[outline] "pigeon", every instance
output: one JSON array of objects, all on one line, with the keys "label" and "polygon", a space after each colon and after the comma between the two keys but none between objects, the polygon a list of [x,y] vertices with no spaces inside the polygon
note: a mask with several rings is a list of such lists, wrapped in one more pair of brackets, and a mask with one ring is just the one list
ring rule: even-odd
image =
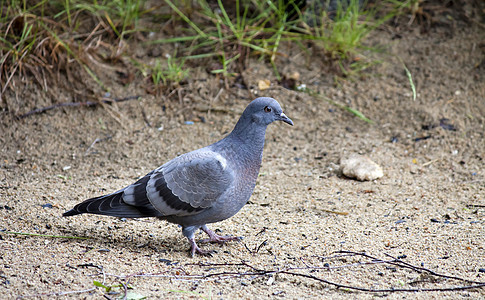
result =
[{"label": "pigeon", "polygon": [[171,160],[144,176],[134,183],[113,193],[89,199],[76,205],[73,209],[65,212],[62,216],[71,216],[86,213],[128,218],[156,217],[181,226],[183,235],[189,240],[191,256],[196,254],[209,255],[214,251],[200,249],[195,240],[195,232],[200,229],[210,237],[202,242],[213,242],[222,243],[241,238],[232,236],[220,236],[208,228],[207,224],[222,221],[235,215],[248,201],[254,190],[261,165],[266,128],[274,121],[282,121],[293,126],[293,121],[283,113],[281,106],[274,98],[261,97],[252,101],[246,108],[231,133],[221,140],[206,147],[183,154]]}]

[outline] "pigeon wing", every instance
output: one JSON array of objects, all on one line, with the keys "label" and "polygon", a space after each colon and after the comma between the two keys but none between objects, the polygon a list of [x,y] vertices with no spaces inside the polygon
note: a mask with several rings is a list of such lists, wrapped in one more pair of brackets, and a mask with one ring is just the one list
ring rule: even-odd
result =
[{"label": "pigeon wing", "polygon": [[154,207],[164,216],[175,215],[181,216],[195,214],[199,211],[210,207],[229,189],[234,185],[234,173],[223,156],[210,150],[205,149],[188,153],[180,156],[163,165],[152,173],[146,188],[148,198]]}]

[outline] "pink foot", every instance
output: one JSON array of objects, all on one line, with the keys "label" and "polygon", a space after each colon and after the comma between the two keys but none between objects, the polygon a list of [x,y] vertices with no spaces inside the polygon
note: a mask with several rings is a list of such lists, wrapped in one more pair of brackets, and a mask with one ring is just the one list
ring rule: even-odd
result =
[{"label": "pink foot", "polygon": [[200,228],[209,236],[209,239],[205,239],[200,241],[202,243],[209,243],[207,242],[213,243],[217,243],[222,244],[227,241],[238,240],[242,239],[240,237],[230,236],[221,236],[217,234],[211,230],[205,225]]},{"label": "pink foot", "polygon": [[189,240],[189,241],[191,245],[191,256],[194,257],[196,253],[197,253],[204,256],[212,256],[213,250],[204,250],[199,247],[198,246],[194,238],[190,239]]}]

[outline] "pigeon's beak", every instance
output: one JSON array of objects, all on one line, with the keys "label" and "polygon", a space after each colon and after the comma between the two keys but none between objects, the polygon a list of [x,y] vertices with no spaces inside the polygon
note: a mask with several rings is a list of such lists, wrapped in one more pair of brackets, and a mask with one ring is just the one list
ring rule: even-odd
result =
[{"label": "pigeon's beak", "polygon": [[294,125],[292,120],[289,118],[282,112],[280,115],[280,116],[279,120],[284,122],[292,126]]}]

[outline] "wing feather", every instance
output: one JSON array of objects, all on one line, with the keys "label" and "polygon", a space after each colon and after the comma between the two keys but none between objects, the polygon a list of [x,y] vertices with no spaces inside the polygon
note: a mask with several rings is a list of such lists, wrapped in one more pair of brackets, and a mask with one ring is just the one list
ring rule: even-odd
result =
[{"label": "wing feather", "polygon": [[154,207],[164,215],[189,215],[211,206],[232,186],[234,179],[234,175],[232,170],[228,168],[226,160],[219,154],[209,150],[198,150],[178,157],[167,163],[153,172],[150,179],[147,184],[147,194],[148,198]]}]

